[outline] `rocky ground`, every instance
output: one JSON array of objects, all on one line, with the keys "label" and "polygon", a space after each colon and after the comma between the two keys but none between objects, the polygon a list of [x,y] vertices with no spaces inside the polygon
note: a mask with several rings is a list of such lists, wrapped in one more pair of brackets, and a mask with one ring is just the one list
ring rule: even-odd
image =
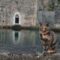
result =
[{"label": "rocky ground", "polygon": [[60,60],[60,53],[53,54],[44,56],[41,54],[37,55],[33,54],[9,54],[3,53],[5,54],[0,54],[0,60]]}]

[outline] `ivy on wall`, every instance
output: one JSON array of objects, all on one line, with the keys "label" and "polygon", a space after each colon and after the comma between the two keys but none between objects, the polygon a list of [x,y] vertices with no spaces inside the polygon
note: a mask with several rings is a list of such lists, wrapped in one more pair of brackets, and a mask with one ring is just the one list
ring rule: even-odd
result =
[{"label": "ivy on wall", "polygon": [[58,4],[60,4],[60,0],[58,0]]},{"label": "ivy on wall", "polygon": [[53,11],[54,9],[54,7],[55,3],[53,2],[50,4],[48,4],[48,11]]}]

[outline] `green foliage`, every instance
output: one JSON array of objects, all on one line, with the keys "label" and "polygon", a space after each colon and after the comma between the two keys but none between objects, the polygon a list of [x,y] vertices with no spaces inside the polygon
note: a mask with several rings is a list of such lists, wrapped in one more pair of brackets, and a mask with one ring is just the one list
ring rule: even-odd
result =
[{"label": "green foliage", "polygon": [[58,4],[60,4],[60,0],[58,0]]},{"label": "green foliage", "polygon": [[52,2],[52,3],[48,5],[48,9],[49,11],[53,11],[54,9],[54,2]]}]

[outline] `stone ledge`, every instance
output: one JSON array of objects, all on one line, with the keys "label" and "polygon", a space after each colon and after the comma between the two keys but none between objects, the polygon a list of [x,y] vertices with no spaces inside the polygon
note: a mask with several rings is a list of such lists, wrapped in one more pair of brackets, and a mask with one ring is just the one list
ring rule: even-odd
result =
[{"label": "stone ledge", "polygon": [[60,53],[57,53],[55,54],[43,56],[41,53],[39,57],[39,55],[31,54],[0,54],[0,60],[60,60]]}]

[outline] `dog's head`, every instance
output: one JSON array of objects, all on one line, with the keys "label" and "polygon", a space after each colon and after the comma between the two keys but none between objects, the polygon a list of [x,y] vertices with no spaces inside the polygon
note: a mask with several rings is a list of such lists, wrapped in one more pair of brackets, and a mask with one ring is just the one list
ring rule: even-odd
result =
[{"label": "dog's head", "polygon": [[40,30],[44,32],[49,30],[49,24],[44,24],[40,23]]}]

